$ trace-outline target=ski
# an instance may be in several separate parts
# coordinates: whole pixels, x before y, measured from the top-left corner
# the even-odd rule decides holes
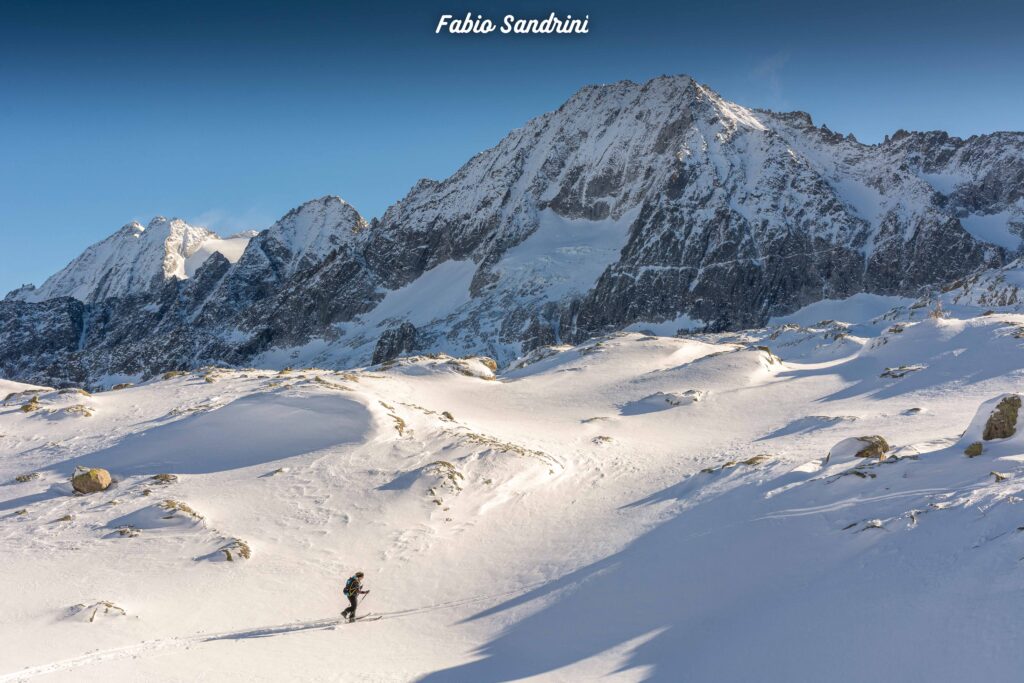
[[[381,619],[383,615],[376,615],[373,613],[369,613],[362,616],[356,617],[353,621],[349,621],[343,617],[341,619],[340,624],[345,624],[357,622],[362,621],[376,621]]]
[[[363,621],[364,620],[368,622],[377,621],[383,618],[383,615],[371,615],[369,614],[364,616],[355,618],[355,622]]]

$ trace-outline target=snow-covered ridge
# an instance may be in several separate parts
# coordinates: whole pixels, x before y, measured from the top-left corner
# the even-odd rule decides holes
[[[191,225],[180,219],[157,216],[144,226],[137,222],[127,224],[109,237],[91,246],[59,272],[50,277],[39,288],[27,287],[11,293],[10,298],[32,302],[67,296],[87,302],[141,293],[171,278],[185,279],[193,275],[200,265],[214,252],[219,252],[230,261],[237,261],[253,233],[240,233],[224,239],[206,228]]]
[[[334,195],[303,203],[262,233],[250,230],[223,237],[206,228],[193,226],[178,218],[155,217],[146,227],[134,222],[125,226],[109,237],[89,247],[66,267],[48,279],[39,287],[26,286],[9,294],[8,299],[35,302],[67,296],[89,303],[104,299],[142,293],[171,279],[184,280],[193,277],[212,254],[217,253],[233,264],[241,260],[250,244],[258,236],[248,261],[272,262],[274,277],[284,279],[319,262],[332,250],[352,239],[366,226],[366,221],[348,204]]]

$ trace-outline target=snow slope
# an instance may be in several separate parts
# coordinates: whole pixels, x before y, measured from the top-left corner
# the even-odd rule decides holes
[[[10,396],[0,410],[0,581],[7,586],[0,615],[0,680],[140,680],[571,681],[1018,680],[1024,660],[1016,639],[1017,604],[1024,587],[1019,505],[1024,496],[1024,419],[1013,437],[986,442],[980,457],[964,456],[999,397],[1019,390],[1024,372],[1024,315],[1012,313],[941,318],[899,305],[882,317],[678,338],[626,333],[538,352],[496,376],[486,360],[438,356],[405,358],[353,371],[204,369],[97,394],[41,389],[34,409],[25,385],[0,384]],[[383,619],[336,629],[343,579],[360,568],[367,574],[367,609]],[[878,434],[892,446],[887,460],[823,459],[843,439]],[[67,477],[82,464],[108,468],[118,482],[104,493],[72,496]],[[170,484],[150,479],[161,473],[178,475]],[[252,550],[244,560],[237,538]]]

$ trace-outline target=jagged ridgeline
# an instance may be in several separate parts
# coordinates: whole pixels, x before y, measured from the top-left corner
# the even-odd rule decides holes
[[[881,144],[866,145],[813,124],[809,115],[748,109],[729,102],[686,76],[584,87],[556,111],[535,118],[471,160],[445,181],[422,180],[378,219],[367,221],[337,196],[303,203],[265,231],[224,238],[176,219],[124,226],[37,288],[23,287],[0,302],[0,376],[44,384],[88,384],[113,376],[148,377],[160,372],[212,364],[353,366],[413,352],[484,353],[504,364],[542,345],[570,343],[633,325],[659,324],[663,330],[748,328],[818,300],[864,293],[919,295],[921,289],[1001,266],[1019,251],[1024,223],[1024,133],[998,133],[961,140],[942,133],[896,133]]]

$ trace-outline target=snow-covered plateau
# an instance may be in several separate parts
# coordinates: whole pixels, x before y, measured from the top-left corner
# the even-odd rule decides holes
[[[626,332],[534,351],[502,371],[486,357],[410,356],[352,370],[200,368],[97,393],[0,381],[0,579],[5,587],[0,622],[0,681],[59,680],[586,681],[1018,681],[1024,662],[1016,631],[1024,585],[1024,427],[1019,398],[1024,372],[1024,314],[981,310],[952,291],[928,305],[871,298],[823,303],[764,329],[675,337]],[[370,592],[360,610],[382,619],[340,625],[342,583],[359,569]],[[104,491],[76,496],[69,481],[78,466],[107,469],[115,482]]]

